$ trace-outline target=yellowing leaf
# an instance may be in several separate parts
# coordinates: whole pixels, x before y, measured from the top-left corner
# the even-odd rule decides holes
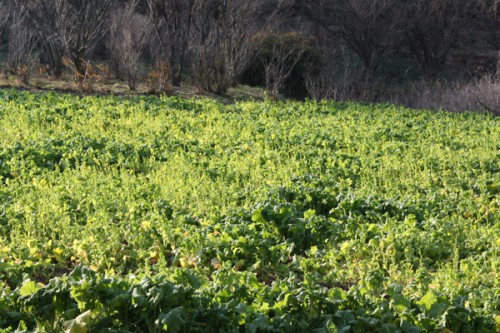
[[[221,263],[219,259],[218,258],[214,258],[212,259],[211,260],[211,264],[214,269],[219,269],[221,267]]]
[[[149,221],[145,221],[141,222],[141,228],[145,230],[149,230],[151,227],[151,222]]]
[[[343,242],[340,247],[340,252],[345,254],[346,253],[347,253],[350,247],[350,243],[347,241],[345,242]]]
[[[52,250],[54,251],[51,252],[55,253],[53,254],[59,257],[64,253],[64,250],[58,247]]]

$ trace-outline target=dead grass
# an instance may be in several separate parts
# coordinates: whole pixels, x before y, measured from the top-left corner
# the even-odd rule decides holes
[[[434,110],[441,109],[453,112],[478,111],[487,112],[500,116],[500,79],[488,76],[483,78],[467,82],[455,82],[449,83],[444,81],[411,83],[401,86],[385,96],[384,101],[413,108],[428,109]]]
[[[395,86],[374,83],[364,86],[359,83],[349,85],[347,81],[340,85],[330,86],[326,97],[338,100],[359,100],[371,102],[384,102],[418,109],[445,110],[453,112],[476,111],[488,112],[500,116],[500,77],[485,77],[471,82],[448,82],[444,81],[426,82],[412,82]],[[64,73],[61,78],[52,78],[46,73],[40,70],[32,74],[29,85],[19,83],[17,76],[5,72],[0,78],[0,88],[12,87],[34,92],[53,91],[78,95],[118,95],[128,97],[153,94],[160,95],[165,94],[152,92],[147,80],[142,80],[135,91],[131,91],[126,82],[115,79],[105,65],[99,65],[86,82],[85,89],[80,89],[69,71]],[[174,87],[166,94],[187,98],[211,98],[226,104],[239,100],[264,100],[266,96],[265,89],[247,86],[239,86],[229,89],[226,95],[222,96],[206,92],[200,93],[197,88],[186,81],[179,87]]]
[[[215,99],[223,103],[228,104],[238,100],[263,100],[265,96],[264,90],[256,87],[243,86],[239,86],[229,89],[226,95],[222,96],[209,93],[200,93],[197,88],[188,82],[183,84],[179,87],[173,87],[168,93],[152,92],[150,87],[147,82],[143,82],[139,83],[135,91],[131,91],[126,82],[112,78],[107,68],[103,66],[95,71],[86,82],[83,90],[78,87],[71,73],[66,72],[59,78],[53,78],[43,72],[32,73],[29,84],[20,84],[16,76],[5,72],[0,78],[0,88],[15,88],[34,92],[55,91],[63,93],[69,93],[81,96],[84,95],[117,95],[129,97],[144,95],[161,95],[165,94],[179,96],[185,98],[210,98]]]

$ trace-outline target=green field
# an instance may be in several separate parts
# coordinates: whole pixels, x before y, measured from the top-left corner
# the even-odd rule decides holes
[[[493,332],[500,330],[500,117],[474,113],[456,114],[407,109],[386,105],[326,102],[239,102],[228,106],[212,100],[186,100],[174,97],[90,97],[0,90],[0,331],[79,332]]]

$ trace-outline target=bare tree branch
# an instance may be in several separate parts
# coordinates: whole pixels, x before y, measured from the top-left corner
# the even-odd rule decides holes
[[[282,91],[286,82],[287,81],[296,65],[301,61],[306,50],[306,46],[301,36],[295,33],[290,33],[281,35],[275,34],[267,37],[267,41],[271,43],[270,50],[270,54],[262,58],[264,68],[266,88],[273,97],[277,97]]]
[[[341,38],[359,57],[362,61],[365,68],[365,78],[370,78],[378,66],[380,61],[384,54],[391,46],[399,31],[400,19],[395,15],[398,1],[394,0],[376,0],[372,1],[358,0],[320,0],[315,3],[316,7],[316,16],[322,23],[327,32],[332,36]]]
[[[111,56],[114,61],[117,73],[122,78],[126,80],[131,90],[135,90],[138,82],[141,65],[141,56],[142,50],[147,42],[147,38],[153,30],[147,17],[136,12],[138,0],[130,0],[122,7],[116,8],[112,13],[110,23],[110,31],[107,44],[111,52]]]
[[[402,4],[401,17],[405,18],[406,26],[406,40],[410,51],[418,63],[425,77],[429,79],[433,79],[440,75],[446,62],[449,53],[453,46],[457,43],[461,29],[465,28],[466,22],[466,13],[468,0],[420,0]]]
[[[193,13],[193,30],[191,48],[191,63],[193,78],[200,90],[206,90],[221,94],[236,83],[242,74],[249,66],[262,42],[262,32],[270,25],[271,19],[277,21],[278,13],[289,6],[291,1],[275,0],[270,1],[262,0],[249,1],[245,0],[196,0]]]
[[[154,30],[156,37],[156,45],[153,45],[153,54],[154,60],[158,67],[165,66],[164,62],[167,61],[170,72],[164,74],[169,76],[172,84],[175,86],[179,86],[187,63],[186,56],[191,33],[192,15],[195,0],[147,0],[150,10],[151,19],[154,25]]]
[[[38,42],[35,34],[28,25],[28,15],[26,6],[22,1],[14,0],[9,3],[10,7],[8,20],[9,24],[9,48],[7,64],[10,69],[17,77],[19,83],[28,84],[30,75],[33,67],[38,58],[37,45]]]

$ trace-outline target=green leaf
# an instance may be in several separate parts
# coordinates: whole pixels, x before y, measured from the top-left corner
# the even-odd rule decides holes
[[[419,300],[421,301],[416,302],[420,307],[423,310],[421,311],[425,311],[429,312],[434,305],[438,302],[438,299],[434,292],[430,291]]]
[[[410,303],[404,296],[400,294],[395,293],[392,295],[392,299],[391,303],[392,307],[396,310],[396,312],[400,314],[405,312],[409,307]]]
[[[65,333],[87,333],[87,327],[90,322],[92,317],[91,310],[89,310],[81,314],[74,319],[66,322],[68,328],[66,329]]]
[[[22,297],[25,297],[33,294],[40,289],[36,284],[36,282],[35,281],[27,280],[20,289],[19,292]]]
[[[271,325],[269,325],[268,318],[263,314],[257,314],[255,319],[247,326],[247,330],[246,331],[250,333],[254,333],[258,331],[265,331],[271,329]]]
[[[186,322],[183,316],[184,310],[182,306],[173,309],[167,313],[160,314],[158,318],[157,323],[162,325],[163,328],[169,332],[175,333],[180,331],[182,327]]]
[[[304,212],[304,217],[305,219],[309,219],[315,216],[316,215],[316,211],[314,209],[310,209]]]
[[[255,210],[252,215],[251,220],[254,222],[258,222],[265,223],[265,220],[262,214],[262,209],[258,208],[260,209]]]
[[[433,318],[437,318],[443,314],[449,306],[449,304],[439,299],[435,293],[430,291],[420,299],[417,303],[423,312],[427,313],[429,317]]]

